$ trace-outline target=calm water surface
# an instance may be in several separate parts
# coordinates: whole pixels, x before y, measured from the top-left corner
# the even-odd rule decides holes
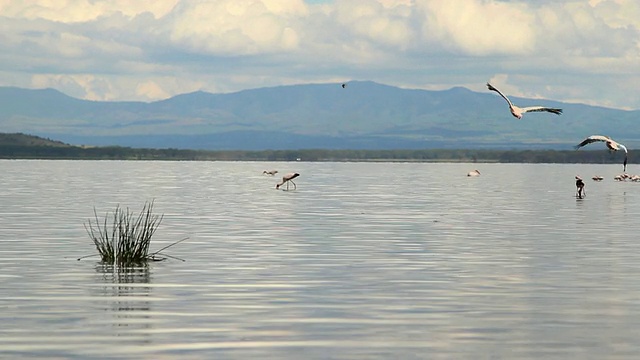
[[[640,357],[640,237],[640,183],[612,181],[620,165],[443,164],[399,163],[25,161],[0,161],[0,358],[115,359],[444,359],[455,358],[492,359],[511,358],[631,359]],[[76,259],[96,252],[83,227],[95,209],[101,217],[119,205],[137,212],[150,200],[155,200],[154,211],[165,216],[152,242],[153,251],[185,237],[189,238],[166,252],[187,261],[169,259],[146,268],[114,270],[92,258]],[[264,169],[300,172],[297,191],[274,190],[278,178],[261,175]],[[602,183],[587,181],[585,200],[575,199],[574,175],[606,177]],[[477,167],[482,176],[468,179],[465,173]]]

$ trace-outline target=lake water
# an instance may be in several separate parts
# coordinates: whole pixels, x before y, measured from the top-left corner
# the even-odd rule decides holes
[[[640,357],[640,183],[613,181],[620,165],[464,164],[394,163],[43,161],[0,161],[0,358],[111,359],[531,359],[632,359]],[[144,268],[115,270],[99,264],[97,258],[75,259],[97,252],[82,226],[92,217],[94,207],[101,218],[118,205],[138,213],[146,201],[155,201],[154,213],[165,216],[151,244],[152,251],[188,236],[187,240],[165,251],[186,261],[171,259]],[[299,171],[296,191],[274,190],[279,177],[262,176],[262,170]],[[575,199],[575,174],[586,178],[586,199]],[[478,168],[482,176],[469,179],[466,172]],[[589,178],[601,174],[606,180],[596,183]]]

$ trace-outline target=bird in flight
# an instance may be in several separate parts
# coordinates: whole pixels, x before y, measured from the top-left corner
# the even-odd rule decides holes
[[[625,158],[623,164],[623,172],[626,171],[626,167],[628,158],[628,151],[626,146],[615,141],[608,136],[596,135],[592,135],[583,140],[580,144],[573,147],[578,151],[579,148],[594,142],[604,142],[607,147],[611,153],[615,152],[621,149],[625,152]]]
[[[506,100],[509,106],[511,112],[514,117],[521,119],[524,113],[529,112],[540,112],[544,111],[553,113],[558,115],[562,114],[562,109],[556,108],[552,108],[540,106],[536,106],[526,107],[522,108],[515,105],[501,92],[496,88],[489,83],[487,83],[488,89],[497,92],[502,98]]]
[[[276,170],[264,170],[263,173],[264,174],[273,176],[274,175],[279,172]]]
[[[289,173],[285,175],[284,175],[281,182],[277,184],[276,185],[276,189],[279,189],[279,187],[286,183],[287,185],[286,189],[288,192],[289,188],[289,183],[292,183],[294,186],[294,191],[297,187],[294,181],[292,180],[300,175],[299,173]]]

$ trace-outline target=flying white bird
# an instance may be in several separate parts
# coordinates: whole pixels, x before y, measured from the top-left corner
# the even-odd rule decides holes
[[[500,96],[506,100],[509,106],[511,112],[514,117],[521,119],[524,113],[529,112],[540,112],[544,111],[553,113],[558,115],[562,114],[562,109],[556,108],[551,108],[540,106],[536,106],[520,108],[521,107],[516,106],[501,92],[496,88],[489,83],[487,83],[488,89],[497,92]]]
[[[289,173],[282,177],[282,182],[276,184],[276,189],[279,189],[279,187],[286,183],[287,185],[287,189],[285,190],[289,190],[289,182],[293,184],[295,190],[297,187],[294,181],[292,180],[300,175],[299,173]]]
[[[279,172],[276,170],[264,170],[263,173],[264,174],[273,176],[274,175]]]
[[[582,142],[574,147],[577,151],[581,147],[594,142],[604,142],[611,153],[615,152],[621,149],[625,152],[625,158],[623,164],[623,172],[626,171],[626,167],[628,158],[628,150],[624,145],[617,142],[607,136],[597,135],[592,135],[583,140]]]

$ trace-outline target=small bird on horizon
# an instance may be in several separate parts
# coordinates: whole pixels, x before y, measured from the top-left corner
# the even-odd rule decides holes
[[[480,176],[480,172],[478,170],[474,170],[467,173],[468,178],[469,177]]]
[[[502,98],[506,100],[509,106],[511,112],[514,117],[521,119],[524,113],[529,112],[540,112],[544,111],[553,113],[558,115],[562,114],[562,109],[556,108],[552,108],[540,106],[536,106],[526,107],[522,108],[514,105],[505,95],[496,88],[489,83],[486,83],[488,89],[497,92]]]
[[[264,170],[263,173],[264,174],[273,176],[274,175],[279,172],[276,170]]]
[[[281,182],[277,184],[276,185],[276,189],[279,189],[282,185],[286,183],[287,185],[286,189],[288,192],[289,188],[289,183],[292,183],[294,186],[294,190],[297,189],[295,182],[293,182],[293,179],[301,175],[298,173],[289,173],[285,175],[284,175]]]
[[[628,157],[628,151],[626,146],[615,141],[608,136],[596,135],[592,135],[583,140],[583,141],[574,147],[577,151],[579,148],[594,142],[605,142],[606,147],[608,148],[610,153],[616,152],[621,149],[625,152],[625,156],[623,164],[623,172],[626,172],[626,168]]]

